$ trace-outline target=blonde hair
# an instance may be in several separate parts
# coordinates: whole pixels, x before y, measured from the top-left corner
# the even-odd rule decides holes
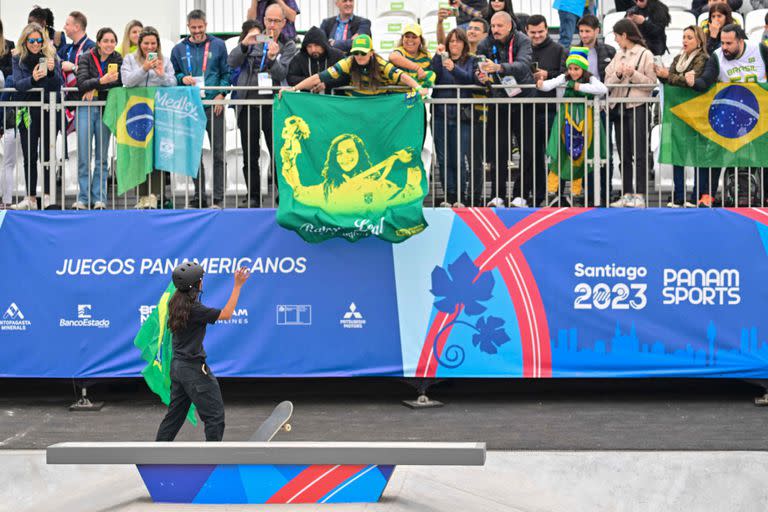
[[[704,53],[707,54],[707,37],[704,31],[700,26],[696,25],[691,25],[686,27],[683,31],[691,30],[694,34],[694,36],[698,44],[698,48]]]
[[[138,20],[132,20],[126,25],[125,29],[122,46],[122,50],[121,54],[126,57],[130,50],[131,42],[130,37],[130,33],[134,27],[138,26],[139,27],[144,28],[142,22]]]
[[[154,36],[157,41],[157,54],[159,59],[163,58],[161,50],[161,43],[159,33],[154,27],[148,26],[143,28],[139,36],[137,48],[135,52],[136,57],[136,61],[141,64],[145,61],[146,56],[142,54],[141,44],[144,38],[147,37]]]
[[[40,33],[43,40],[41,51],[45,57],[50,58],[55,57],[56,53],[55,49],[48,36],[47,31],[44,30],[42,26],[37,23],[29,23],[22,31],[15,50],[15,54],[19,56],[22,61],[30,54],[26,46],[27,40],[32,34],[36,32]]]

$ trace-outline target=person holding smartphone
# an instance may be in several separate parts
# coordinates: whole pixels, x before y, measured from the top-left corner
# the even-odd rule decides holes
[[[224,405],[219,384],[206,360],[207,355],[203,346],[207,325],[232,318],[241,290],[250,275],[248,268],[239,268],[234,275],[234,286],[224,309],[210,308],[200,302],[203,286],[204,269],[197,262],[184,262],[173,269],[172,278],[176,290],[168,303],[168,327],[172,333],[171,388],[169,408],[158,429],[155,441],[173,441],[184,422],[191,404],[195,405],[198,413],[204,424],[206,441],[222,441],[225,425]]]
[[[54,92],[59,100],[62,83],[61,65],[54,48],[48,39],[47,33],[38,23],[31,23],[23,29],[17,46],[18,54],[13,57],[13,70],[14,86],[17,91],[13,97],[13,101],[39,102],[41,98],[41,92],[29,92],[34,88],[43,88],[43,97],[48,99],[49,93]],[[50,176],[51,164],[49,127],[53,114],[48,110],[41,111],[41,107],[28,107],[28,115],[23,116],[18,126],[24,161],[24,172],[27,182],[27,196],[21,201],[10,208],[17,210],[36,210],[38,206],[36,197],[38,174],[37,164],[39,144],[42,138],[43,188],[42,208],[50,207]]]
[[[255,28],[236,46],[230,52],[228,59],[229,66],[234,69],[241,68],[236,85],[254,87],[250,90],[239,91],[238,98],[268,100],[274,96],[273,88],[285,84],[291,60],[298,54],[299,49],[293,39],[287,38],[283,35],[283,30],[286,25],[286,17],[281,5],[273,4],[266,8],[264,16],[264,34],[260,33],[259,28]],[[270,173],[270,168],[259,169],[259,135],[263,130],[270,154],[274,154],[272,149],[272,104],[241,106],[237,107],[238,126],[244,139],[247,137],[248,145],[244,144],[244,158],[247,168],[245,178],[249,188],[248,201],[251,207],[261,207],[260,177],[261,173]]]
[[[78,172],[79,190],[77,199],[72,208],[76,210],[96,209],[105,210],[107,201],[108,153],[110,134],[108,127],[102,122],[102,107],[90,106],[80,106],[77,110],[76,118],[78,145]],[[110,28],[101,28],[97,34],[97,47],[89,51],[80,58],[77,70],[77,85],[83,100],[87,102],[95,100],[106,101],[109,89],[122,86],[119,70],[123,60],[116,48],[118,40],[115,32]],[[95,149],[95,168],[91,178],[90,167],[92,142]]]
[[[173,67],[169,59],[164,58],[161,48],[159,33],[154,27],[147,26],[140,32],[137,51],[124,57],[120,72],[124,87],[173,86],[177,83]],[[135,207],[139,209],[155,209],[158,205],[158,198],[164,188],[165,180],[165,173],[155,169],[148,177],[146,181],[139,186],[139,200]]]
[[[568,53],[562,45],[552,39],[548,34],[549,27],[543,15],[532,15],[526,21],[526,32],[531,41],[532,47],[532,69],[533,77],[536,82],[548,80],[561,75],[566,71],[565,63]],[[534,133],[534,206],[539,205],[546,199],[545,184],[547,175],[546,154],[546,142],[552,129],[557,111],[557,104],[553,102],[534,105],[535,114]],[[553,89],[548,91],[538,90],[536,96],[541,97],[555,98],[558,94],[562,96],[564,89]]]

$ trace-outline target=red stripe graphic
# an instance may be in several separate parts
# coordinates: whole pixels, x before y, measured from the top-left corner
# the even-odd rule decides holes
[[[725,208],[726,210],[731,212],[748,218],[764,225],[768,225],[768,208]]]
[[[520,331],[523,357],[523,377],[551,377],[551,349],[546,312],[534,277],[521,249],[522,245],[544,231],[557,224],[589,210],[589,208],[543,208],[537,210],[508,229],[491,209],[466,208],[453,210],[472,231],[485,248],[481,255],[473,261],[483,271],[498,269],[512,300]],[[443,326],[455,319],[459,312],[451,315],[440,313],[436,316],[428,332],[416,370],[416,377],[435,377],[438,364],[432,352],[435,336]],[[438,340],[438,356],[442,355],[442,351],[450,332],[449,327]]]
[[[324,496],[355,474],[368,466],[362,465],[311,465],[291,480],[269,499],[266,503],[316,503]]]

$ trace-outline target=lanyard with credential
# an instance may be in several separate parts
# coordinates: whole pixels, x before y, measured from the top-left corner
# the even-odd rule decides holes
[[[268,43],[264,43],[262,59],[260,64],[259,71],[259,72],[263,71],[268,51]]]
[[[84,36],[82,41],[77,50],[75,56],[74,64],[77,65],[79,60],[79,56],[81,55],[83,47],[88,38]],[[68,59],[71,63],[72,61],[71,62],[72,55],[71,57],[71,52],[74,47],[74,43],[70,48],[68,52]]]
[[[514,63],[514,53],[513,49],[514,43],[514,38],[512,38],[509,43],[508,56],[508,63]],[[493,58],[495,63],[499,64],[498,52],[497,48],[494,44],[492,47]]]
[[[207,68],[207,64],[209,51],[210,47],[210,41],[211,40],[207,41],[204,49],[204,53],[202,67],[202,76],[204,76]],[[189,74],[193,75],[192,61],[191,56],[190,45],[186,43],[186,57],[188,64]]]

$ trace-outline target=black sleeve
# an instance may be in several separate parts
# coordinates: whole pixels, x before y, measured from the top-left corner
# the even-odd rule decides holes
[[[719,63],[717,57],[713,56],[709,58],[709,59],[701,75],[695,79],[693,87],[696,91],[703,92],[711,88],[715,83],[719,74]]]
[[[286,80],[289,86],[294,86],[301,82],[304,78],[301,67],[301,63],[299,59],[295,58],[291,60],[289,66]]]
[[[568,50],[561,46],[561,54],[560,58],[559,69],[556,75],[553,75],[552,78],[561,74],[564,74],[566,71],[566,63],[565,65],[568,55]]]
[[[192,312],[195,316],[201,323],[212,324],[216,322],[220,316],[221,310],[216,308],[210,308],[202,304],[203,303],[196,302],[193,307]]]

